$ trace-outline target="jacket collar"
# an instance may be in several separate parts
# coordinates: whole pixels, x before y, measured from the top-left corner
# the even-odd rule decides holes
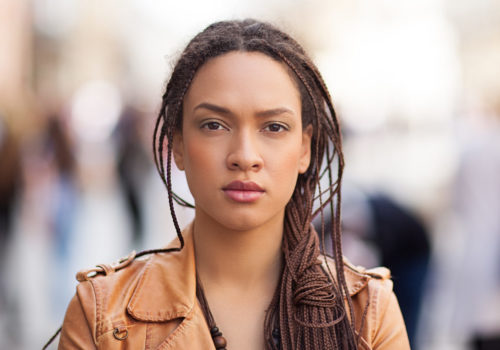
[[[179,252],[163,253],[153,255],[147,263],[140,277],[134,292],[127,307],[128,313],[134,318],[141,321],[156,322],[162,322],[181,317],[186,317],[193,308],[196,302],[196,276],[193,234],[193,222],[182,231],[185,244],[183,249]],[[349,293],[352,297],[368,284],[369,276],[364,270],[353,266],[345,259],[344,272]],[[332,270],[333,274],[336,278],[335,265],[332,259],[327,258],[328,264]],[[168,248],[178,247],[178,240],[176,239],[169,244]],[[322,262],[324,267],[324,259],[320,258]]]
[[[147,263],[140,277],[134,292],[127,307],[128,313],[137,320],[153,322],[160,322],[186,316],[194,307],[196,299],[196,275],[194,249],[192,233],[192,223],[182,231],[185,243],[183,249],[179,252],[154,254]],[[172,248],[180,246],[176,238],[166,248]]]
[[[357,267],[355,267],[344,257],[344,274],[348,290],[351,297],[355,295],[364,288],[365,288],[368,283],[369,279],[368,275],[364,273],[364,271]]]

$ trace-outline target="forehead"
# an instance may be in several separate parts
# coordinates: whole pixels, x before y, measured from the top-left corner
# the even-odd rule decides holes
[[[288,68],[282,63],[264,54],[256,52],[246,52],[234,51],[209,60],[198,70],[185,96],[184,103],[185,108],[201,100],[204,102],[231,103],[243,104],[261,108],[275,108],[277,104],[288,104],[295,108],[300,108],[300,94]]]

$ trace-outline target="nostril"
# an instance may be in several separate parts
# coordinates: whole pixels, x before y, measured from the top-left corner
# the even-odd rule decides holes
[[[241,147],[233,150],[228,155],[226,159],[226,165],[229,169],[234,170],[248,171],[250,170],[255,171],[259,170],[262,166],[262,161],[259,154],[253,150],[249,151],[245,147]]]

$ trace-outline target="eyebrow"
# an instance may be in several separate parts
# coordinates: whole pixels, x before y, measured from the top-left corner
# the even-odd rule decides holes
[[[285,107],[280,107],[271,109],[260,111],[255,114],[256,116],[261,117],[270,117],[282,114],[290,114],[295,115],[294,111],[289,108]],[[218,113],[226,115],[234,115],[229,109],[220,106],[205,102],[204,102],[197,105],[193,110],[194,111],[198,109],[202,108]]]

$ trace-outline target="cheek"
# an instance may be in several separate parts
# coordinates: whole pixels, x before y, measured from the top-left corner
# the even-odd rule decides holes
[[[296,134],[291,142],[289,142],[281,149],[283,150],[280,155],[279,159],[276,161],[281,162],[283,169],[289,171],[287,172],[292,172],[296,175],[298,175],[301,157],[303,152],[302,147],[302,138],[301,134]]]
[[[299,170],[299,160],[300,148],[292,146],[280,152],[268,152],[269,157],[267,162],[268,168],[272,174],[271,176],[273,177],[278,186],[283,187],[283,189],[288,188],[287,192],[293,193]]]
[[[217,152],[213,147],[207,147],[206,143],[194,140],[185,143],[185,147],[184,152],[185,156],[184,161],[186,178],[192,192],[205,183],[214,173],[214,169],[220,168],[221,164],[220,157],[221,152]],[[194,197],[196,193],[192,193]]]
[[[185,160],[190,170],[194,167],[195,169],[204,163],[207,158],[207,152],[208,154],[207,148],[192,142],[189,142],[185,150],[186,160]]]

